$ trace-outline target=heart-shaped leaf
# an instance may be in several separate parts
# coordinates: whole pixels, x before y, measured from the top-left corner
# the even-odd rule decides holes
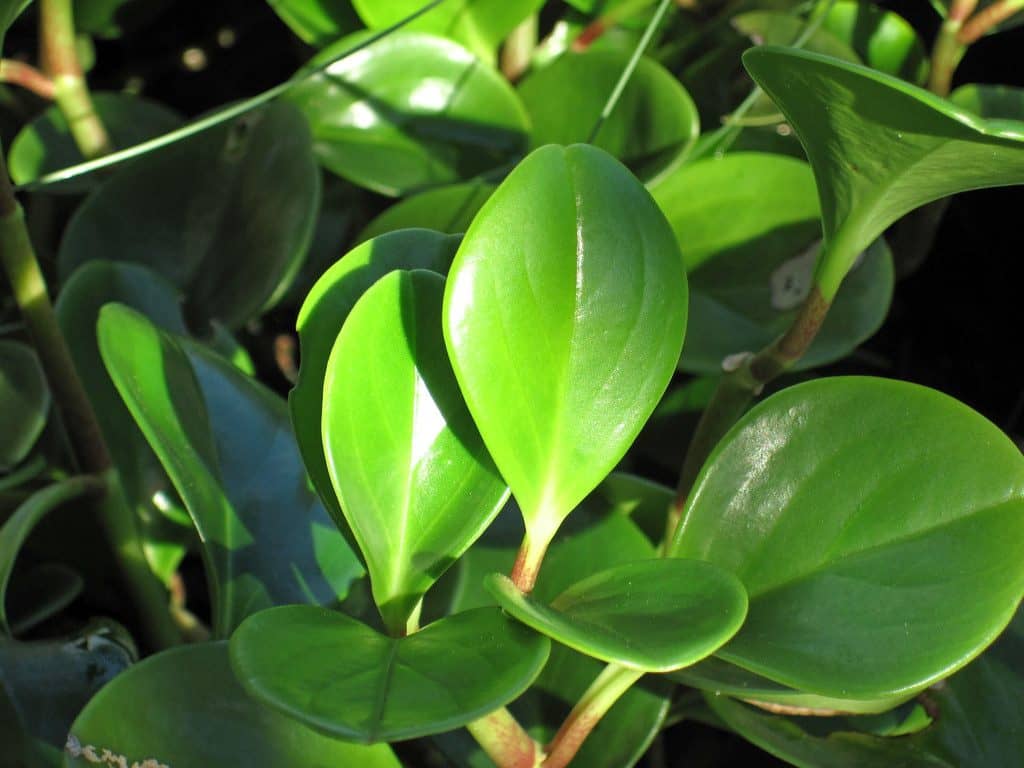
[[[748,413],[714,450],[690,494],[672,549],[674,555],[710,560],[739,575],[750,596],[750,611],[743,628],[719,654],[723,659],[788,686],[829,697],[871,699],[910,693],[952,673],[980,652],[1008,622],[1024,591],[1024,456],[994,425],[958,402],[933,390],[897,381],[852,377],[817,380],[781,391]]]
[[[72,726],[66,751],[68,768],[92,768],[88,747],[95,755],[109,754],[124,759],[124,765],[160,764],[182,768],[205,766],[246,766],[250,768],[280,768],[284,766],[356,766],[368,768],[400,768],[401,764],[386,745],[367,747],[328,738],[256,702],[246,694],[230,670],[227,643],[219,642],[176,648],[151,657],[129,669],[103,688],[85,707]]]
[[[331,603],[344,597],[352,580],[360,574],[360,565],[308,487],[283,402],[219,357],[197,345],[161,331],[136,312],[119,305],[107,305],[99,315],[99,347],[113,381],[188,508],[201,537],[212,597],[214,631],[223,638],[247,615],[270,605],[289,603]]]
[[[299,38],[313,46],[320,47],[333,42],[344,35],[354,32],[361,27],[361,23],[352,6],[351,0],[268,0],[271,7]]]
[[[967,189],[1024,183],[1024,133],[988,123],[928,92],[868,68],[793,49],[766,46],[748,50],[743,57],[745,66],[778,106],[798,134],[814,171],[820,197],[826,250],[815,280],[824,298],[831,301],[856,258],[892,222],[923,204]]]
[[[362,294],[380,278],[396,269],[425,269],[446,274],[460,239],[425,230],[408,230],[385,235],[362,244],[345,255],[318,280],[306,298],[298,315],[297,328],[300,339],[300,365],[297,382],[289,396],[289,408],[301,454],[310,477],[323,502],[350,542],[355,544],[337,501],[326,463],[322,434],[323,386],[332,347],[350,311]]]
[[[66,502],[101,489],[102,485],[92,478],[79,477],[64,480],[35,492],[9,517],[0,529],[0,635],[5,635],[9,637],[12,633],[8,621],[6,607],[6,593],[9,582],[19,551],[33,529],[45,515]]]
[[[816,241],[820,234],[817,194],[810,166],[800,160],[773,154],[738,152],[684,164],[653,186],[652,193],[673,227],[688,266],[691,294],[688,338],[679,367],[693,373],[720,374],[723,358],[734,353],[762,349],[789,327],[813,286],[813,274],[820,250]],[[876,331],[883,321],[891,300],[894,279],[891,255],[883,242],[877,240],[850,272],[839,291],[823,327],[808,351],[793,368],[810,368],[839,359]]]
[[[261,701],[310,726],[335,737],[362,742],[395,741],[447,731],[474,721],[517,698],[539,674],[548,656],[550,641],[506,617],[496,608],[481,608],[442,619],[411,635],[397,638],[385,636],[345,615],[311,607],[291,606],[263,611],[244,622],[231,639],[231,666],[247,691]]]
[[[465,232],[475,215],[494,191],[495,185],[479,180],[427,190],[397,202],[371,221],[356,239],[361,242],[389,232],[410,228],[424,228],[452,234]]]
[[[49,388],[35,352],[29,347],[19,342],[0,339],[0,472],[9,470],[22,461],[29,453],[45,427],[51,399]]]
[[[618,158],[643,180],[650,180],[682,158],[691,147],[699,132],[698,110],[687,92],[673,75],[651,59],[642,58],[613,111],[604,122],[594,140],[594,144]],[[631,55],[631,51],[598,51],[581,54],[567,53],[525,78],[518,89],[533,123],[532,146],[537,147],[550,143],[565,144],[588,141],[590,134]]]
[[[455,42],[428,34],[398,31],[308,77],[289,91],[287,98],[301,108],[312,126],[316,156],[325,168],[357,184],[387,195],[400,196],[424,187],[453,183],[506,164],[525,151],[530,122],[517,96],[502,76]],[[310,62],[309,68],[327,62],[363,39],[357,35],[333,44]]]
[[[409,28],[452,38],[471,50],[484,61],[493,60],[498,47],[519,23],[541,8],[544,0],[446,0],[411,23]],[[386,3],[375,0],[351,0],[361,19],[372,29],[385,28],[411,15],[423,7],[421,0],[390,0]]]
[[[486,585],[499,604],[515,618],[559,642],[589,656],[644,672],[665,672],[693,664],[721,647],[742,625],[747,607],[746,593],[738,580],[725,570],[698,560],[655,559],[632,562],[599,572],[569,587],[547,605],[520,592],[507,577],[492,573]]]
[[[367,563],[375,600],[387,627],[399,635],[428,587],[476,540],[508,499],[508,490],[493,464],[463,402],[444,348],[441,313],[445,278],[428,270],[396,271],[380,279],[354,304],[329,357],[324,384],[323,439],[329,473],[343,512]]]
[[[119,171],[77,209],[60,244],[59,267],[64,280],[79,264],[96,259],[142,263],[158,272],[186,293],[185,313],[199,325],[215,318],[230,326],[238,326],[274,302],[289,285],[308,249],[320,196],[320,177],[313,155],[309,130],[300,112],[290,104],[276,103],[149,154]]]
[[[85,161],[72,137],[66,120],[58,107],[53,105],[21,130],[11,144],[8,161],[11,177],[17,184],[25,184],[50,173]],[[180,127],[183,118],[161,104],[127,94],[98,92],[93,94],[93,105],[115,147],[128,147]],[[77,193],[90,190],[97,185],[97,177],[88,176],[49,189],[55,192]]]
[[[626,451],[667,386],[679,355],[686,324],[687,290],[683,261],[671,229],[647,192],[625,168],[601,150],[584,144],[566,148],[551,146],[535,151],[511,173],[475,218],[454,260],[445,295],[445,340],[459,384],[490,453],[521,507],[528,531],[524,573],[533,575],[547,545],[564,518],[611,470]]]

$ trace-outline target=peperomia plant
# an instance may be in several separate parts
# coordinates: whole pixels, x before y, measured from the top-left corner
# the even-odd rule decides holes
[[[1018,611],[1024,592],[1024,455],[1006,432],[949,394],[879,372],[855,352],[885,323],[900,278],[919,266],[952,194],[1024,182],[1024,90],[975,84],[951,91],[955,69],[971,43],[1014,22],[1018,0],[939,4],[943,21],[930,55],[907,20],[867,0],[781,2],[276,0],[259,9],[274,39],[299,38],[278,51],[293,77],[185,122],[180,102],[89,89],[89,38],[130,40],[172,17],[162,0],[0,2],[0,34],[40,44],[39,67],[13,57],[0,61],[6,146],[0,177],[0,255],[8,280],[0,301],[0,747],[3,765],[141,768],[326,765],[594,768],[683,765],[670,753],[720,749],[707,764],[733,764],[715,728],[798,766],[1016,766],[1024,755],[1024,655]],[[208,51],[188,48],[184,66],[203,70]],[[240,32],[228,25],[215,38],[228,50]]]

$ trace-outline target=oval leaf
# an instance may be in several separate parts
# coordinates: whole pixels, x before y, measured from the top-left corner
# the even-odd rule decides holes
[[[766,46],[748,50],[743,57],[745,67],[783,112],[799,136],[815,174],[821,202],[826,252],[815,277],[825,299],[831,300],[858,255],[895,220],[926,203],[968,189],[1024,183],[1024,132],[1007,130],[954,107],[949,102],[901,80],[866,68],[798,50]]]
[[[445,338],[456,375],[470,410],[488,448],[522,509],[529,536],[542,550],[564,518],[609,473],[628,448],[666,388],[679,355],[686,324],[687,293],[684,263],[670,228],[644,188],[622,166],[600,149],[578,144],[568,148],[550,146],[534,152],[518,166],[484,206],[463,238],[445,292]]]
[[[11,144],[8,162],[11,178],[18,184],[29,183],[47,174],[72,166],[85,160],[74,141],[62,112],[57,106],[52,106],[21,130]],[[98,92],[92,94],[95,110],[115,147],[129,147],[178,128],[183,122],[180,116],[161,104],[127,94]],[[77,193],[90,190],[97,185],[97,177],[89,176],[49,189],[55,192]]]
[[[684,157],[699,134],[699,120],[696,106],[682,85],[663,67],[650,59],[642,58],[613,111],[603,123],[593,143],[617,157],[642,179],[650,179]],[[567,53],[525,78],[518,89],[534,126],[532,141],[534,148],[550,143],[565,144],[586,142],[631,55],[631,51],[592,51],[582,54]]]
[[[185,503],[201,537],[212,597],[215,634],[225,638],[244,617],[267,606],[288,603],[332,603],[346,595],[350,582],[360,574],[359,564],[308,487],[283,402],[221,358],[194,344],[162,332],[137,313],[119,305],[107,305],[99,315],[99,347],[111,377]]]
[[[290,89],[287,98],[301,108],[312,126],[316,156],[325,168],[355,183],[386,195],[399,196],[424,187],[452,183],[504,165],[527,149],[528,118],[514,91],[502,77],[457,43],[427,34],[402,31],[391,34],[360,51],[314,73]],[[329,61],[362,39],[358,36],[339,41],[310,62],[311,67]]]
[[[540,673],[549,653],[550,642],[492,608],[481,608],[442,619],[407,637],[387,637],[342,614],[315,608],[292,606],[267,610],[248,619],[231,638],[231,660],[236,674],[250,695],[296,719],[331,736],[359,742],[396,741],[455,729],[491,712],[518,697]]]
[[[10,470],[27,456],[45,427],[51,399],[47,382],[35,352],[28,346],[18,342],[0,339],[0,472]]]
[[[353,249],[323,274],[306,297],[298,316],[297,327],[300,339],[300,366],[296,385],[289,395],[289,408],[302,458],[312,481],[323,502],[349,541],[357,549],[337,501],[326,463],[322,436],[323,386],[332,347],[350,311],[362,294],[385,274],[397,269],[425,269],[446,274],[460,239],[425,230],[406,230],[376,238]]]
[[[142,157],[116,174],[82,204],[71,219],[61,245],[58,265],[64,280],[79,264],[95,259],[140,263],[155,270],[186,293],[185,313],[198,324],[215,318],[230,326],[238,326],[274,302],[287,287],[304,258],[312,236],[320,194],[320,176],[313,157],[310,133],[301,114],[292,105],[276,103]]]
[[[227,643],[209,643],[173,649],[150,657],[117,677],[95,696],[73,723],[66,750],[68,768],[92,768],[96,762],[88,760],[89,746],[97,756],[109,750],[114,759],[121,756],[125,765],[142,764],[147,760],[176,768],[197,768],[201,766],[243,766],[250,768],[280,768],[284,766],[357,766],[368,768],[400,768],[401,764],[387,746],[360,746],[328,738],[252,700],[230,672]]]
[[[411,272],[394,272],[378,281],[356,304],[342,328],[329,359],[324,384],[323,438],[328,469],[344,514],[367,563],[375,600],[387,627],[400,634],[426,590],[477,539],[505,503],[509,491],[494,466],[462,400],[444,348],[440,322],[445,279],[433,272],[419,270]]]
[[[744,417],[711,454],[690,496],[672,548],[675,555],[710,560],[738,574],[750,596],[750,611],[744,626],[719,657],[786,685],[824,696],[869,699],[911,692],[950,674],[980,652],[1008,622],[1024,591],[1024,456],[998,429],[965,406],[939,392],[897,381],[854,377],[817,380],[775,394]]]
[[[738,580],[725,570],[698,560],[656,559],[629,563],[599,572],[569,587],[547,605],[520,592],[507,577],[492,573],[486,585],[499,604],[515,618],[555,640],[589,656],[643,672],[664,672],[687,666],[713,653],[740,629],[747,609],[746,593]]]

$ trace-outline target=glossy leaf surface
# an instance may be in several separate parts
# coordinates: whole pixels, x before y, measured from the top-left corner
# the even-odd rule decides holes
[[[105,306],[99,318],[99,346],[111,377],[185,503],[201,536],[212,597],[215,634],[225,637],[246,615],[278,603],[332,603],[346,595],[350,582],[360,574],[358,562],[307,485],[305,471],[298,454],[283,402],[219,357],[194,344],[162,332],[138,314],[120,305]]]
[[[789,327],[812,288],[815,265],[820,255],[817,193],[810,167],[800,160],[775,154],[737,152],[684,164],[653,186],[652,193],[675,231],[689,271],[691,298],[688,334],[679,368],[694,373],[717,374],[726,355],[763,348]],[[808,351],[794,367],[799,371],[841,358],[878,329],[886,315],[892,296],[894,278],[891,253],[882,241],[875,242],[852,269],[840,289],[822,328]]]
[[[29,346],[15,341],[0,339],[0,471],[9,470],[23,460],[31,450],[45,427],[51,399],[49,389],[37,356]]]
[[[354,543],[336,498],[327,468],[322,438],[323,387],[330,353],[346,318],[360,296],[381,277],[396,269],[425,269],[444,274],[448,269],[460,239],[421,229],[387,234],[362,244],[345,255],[318,280],[307,296],[299,313],[297,322],[301,351],[298,381],[289,396],[289,408],[302,458],[312,481],[323,502],[348,539]]]
[[[312,235],[320,193],[319,174],[313,155],[310,134],[301,114],[289,104],[276,103],[148,155],[118,172],[80,206],[71,220],[61,244],[58,266],[64,279],[83,262],[99,259],[140,263],[155,270],[186,293],[185,314],[198,323],[215,319],[237,327],[277,299],[302,263]]]
[[[579,145],[539,149],[522,162],[486,203],[465,236],[454,261],[445,296],[445,339],[462,391],[489,450],[520,505],[530,535],[546,543],[566,515],[610,472],[637,434],[666,387],[679,354],[686,323],[687,291],[683,261],[671,230],[647,192],[626,169],[598,148]]]
[[[364,742],[403,740],[450,730],[474,720],[514,700],[537,677],[547,659],[550,641],[508,618],[495,608],[482,608],[442,619],[409,636],[396,638],[382,635],[350,617],[322,609],[292,606],[267,610],[248,619],[231,638],[232,668],[250,695],[308,725],[335,737]]]
[[[441,314],[445,279],[429,270],[395,271],[376,282],[356,303],[343,326],[329,359],[324,384],[323,439],[328,469],[342,509],[367,563],[375,600],[388,627],[399,634],[427,589],[479,536],[505,503],[509,491],[495,468],[463,402],[444,348]]]
[[[11,144],[8,161],[11,178],[18,184],[30,182],[42,176],[85,161],[71,136],[66,120],[59,109],[53,105],[21,130]],[[112,144],[118,148],[128,147],[180,127],[182,120],[179,115],[159,103],[121,93],[98,92],[92,95],[96,112],[108,132]],[[57,187],[53,191],[80,192],[91,190],[97,183],[97,177],[89,177]]]
[[[1024,183],[1024,133],[991,124],[922,89],[866,68],[798,50],[765,46],[747,51],[742,60],[754,78],[774,100],[799,135],[814,172],[820,196],[827,255],[815,276],[825,298],[831,300],[855,259],[893,220],[926,203],[967,189]]]
[[[512,616],[553,639],[591,657],[647,672],[663,672],[687,666],[713,653],[739,629],[746,614],[747,602],[744,588],[732,574],[707,562],[669,558],[637,561],[602,571],[570,586],[548,605],[521,593],[508,578],[494,573],[486,584],[491,593]]]
[[[124,757],[128,765],[150,759],[175,768],[199,768],[203,766],[245,766],[253,768],[356,766],[371,768],[400,768],[401,764],[386,745],[367,747],[328,738],[250,699],[233,675],[229,664],[227,644],[220,642],[180,647],[152,656],[120,675],[91,700],[71,727],[66,768],[84,768],[93,766],[84,752],[91,745],[97,755],[105,750]]]
[[[353,8],[350,0],[268,0],[269,4],[298,37],[311,45],[319,47],[333,42],[339,38],[360,28],[361,23]]]
[[[541,8],[544,0],[447,0],[409,24],[409,28],[448,37],[461,43],[485,61],[492,59],[498,47],[519,23]],[[387,27],[411,15],[423,7],[424,3],[419,0],[390,0],[383,2],[376,0],[352,0],[353,5],[368,27],[376,29]]]
[[[303,110],[312,127],[316,157],[324,167],[356,184],[393,197],[431,186],[453,183],[506,164],[526,150],[529,120],[515,93],[501,75],[456,43],[427,33],[395,32],[357,53],[330,65],[325,71],[313,73],[289,91],[288,98]],[[311,62],[311,66],[328,61],[361,40],[349,37],[328,48]]]
[[[993,424],[958,402],[933,390],[897,381],[851,377],[813,381],[778,392],[744,417],[711,454],[691,494],[672,549],[677,556],[710,560],[738,574],[750,596],[750,614],[737,636],[718,654],[721,658],[791,687],[830,697],[869,699],[911,692],[955,671],[983,649],[1008,622],[1024,590],[1024,456]]]
[[[493,184],[478,180],[459,184],[427,190],[397,202],[371,221],[360,234],[356,240],[364,241],[386,233],[409,228],[424,228],[452,234],[465,232],[476,214],[496,188]]]
[[[699,129],[697,109],[688,93],[668,71],[652,60],[642,58],[615,108],[598,132],[594,143],[619,159],[643,180],[651,179],[684,156],[696,139]],[[518,89],[533,123],[532,146],[537,147],[550,143],[567,144],[587,141],[630,56],[630,51],[594,51],[581,54],[567,53],[525,78]]]

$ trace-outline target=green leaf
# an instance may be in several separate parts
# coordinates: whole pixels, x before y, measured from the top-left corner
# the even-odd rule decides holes
[[[224,638],[246,616],[267,606],[286,603],[331,603],[343,597],[361,568],[308,487],[283,402],[219,357],[190,342],[162,332],[139,314],[119,305],[107,305],[99,315],[99,346],[110,375],[185,503],[201,536],[212,598],[214,632]]]
[[[368,223],[356,239],[362,242],[392,231],[411,228],[424,228],[452,234],[465,232],[475,215],[494,191],[495,185],[479,180],[432,189],[411,196],[396,203]]]
[[[516,159],[526,148],[530,122],[518,97],[501,75],[456,43],[428,34],[402,31],[390,35],[320,71],[311,72],[305,80],[292,88],[286,98],[300,107],[312,126],[315,154],[324,167],[354,183],[386,195],[399,196],[426,187],[453,183],[494,169]],[[358,43],[366,34],[360,33],[327,48],[306,66],[317,67]]]
[[[429,587],[476,540],[508,499],[508,489],[490,459],[461,397],[444,348],[441,313],[445,279],[433,272],[418,270],[410,272],[396,271],[379,280],[356,303],[343,326],[329,358],[324,384],[323,439],[328,469],[342,509],[367,564],[375,600],[386,625],[395,634],[403,633],[408,619]]]
[[[862,700],[821,696],[790,688],[712,656],[688,668],[669,673],[669,678],[685,685],[717,695],[725,695],[749,701],[809,710],[816,710],[823,714],[843,713],[860,714],[870,714],[881,713],[891,709],[907,699],[908,695],[867,700]]]
[[[591,575],[598,568],[607,568],[655,556],[654,547],[628,516],[638,510],[633,478],[612,475],[581,503],[562,527],[548,554],[533,594],[537,600],[550,601],[571,585]],[[648,676],[632,687],[613,705],[584,743],[573,764],[585,768],[620,768],[636,764],[656,735],[668,709],[671,687],[661,678]],[[603,669],[603,663],[555,643],[546,666],[531,688],[509,706],[512,712],[538,743],[549,744],[573,706]],[[463,569],[453,611],[494,604],[484,587],[485,576],[496,571],[507,572],[512,568],[523,532],[521,515],[511,503],[459,562]],[[463,766],[475,755],[485,759],[475,743],[460,744],[457,733],[439,736],[442,748],[450,755],[456,749]],[[662,530],[667,502],[660,508]]]
[[[651,59],[642,58],[615,108],[602,125],[593,143],[618,158],[643,180],[650,180],[684,158],[699,134],[699,120],[696,107],[689,95],[672,74]],[[631,51],[598,51],[580,54],[568,53],[526,77],[517,89],[533,122],[532,146],[586,142],[631,55]]]
[[[137,30],[154,17],[169,4],[169,0],[74,0],[75,31],[107,39],[116,39],[126,32]]]
[[[925,82],[929,68],[928,55],[924,46],[912,25],[897,13],[880,7],[872,2],[851,0],[838,0],[832,3],[821,3],[819,7],[825,12],[820,27],[850,46],[864,64],[878,71],[898,77],[919,85]]]
[[[321,47],[333,42],[344,35],[354,32],[362,26],[350,0],[268,0],[270,5],[278,15],[292,30],[297,36],[310,45]]]
[[[689,269],[691,296],[688,338],[679,367],[692,373],[717,374],[725,357],[734,353],[761,349],[788,329],[813,286],[813,272],[819,256],[820,228],[816,190],[810,166],[800,160],[773,154],[738,152],[684,164],[653,186],[652,193],[673,227]],[[821,365],[843,357],[877,330],[885,318],[891,300],[894,278],[891,254],[883,241],[876,241],[855,265],[841,287],[823,327],[805,356],[794,366],[798,370]]]
[[[519,23],[541,8],[544,0],[447,0],[412,23],[408,28],[448,37],[464,45],[484,61],[493,61],[498,47]],[[390,0],[386,3],[375,0],[351,0],[354,7],[367,26],[374,29],[390,26],[421,8],[423,4],[420,0]]]
[[[8,585],[5,601],[11,633],[15,636],[20,635],[58,614],[73,602],[82,592],[85,586],[83,578],[73,569],[54,563],[44,563],[29,569]]]
[[[1010,86],[981,84],[973,83],[956,88],[948,98],[957,106],[970,111],[982,118],[1024,121],[1024,89]],[[1024,131],[1024,127],[1018,130]]]
[[[741,34],[752,39],[756,45],[768,44],[772,45],[791,46],[805,34],[808,27],[808,21],[800,16],[782,10],[753,10],[736,15],[731,20],[731,24]],[[861,63],[861,59],[849,45],[822,25],[812,30],[800,48],[854,63]]]
[[[725,660],[789,686],[828,697],[869,699],[908,694],[952,673],[984,649],[1008,622],[1024,591],[1024,564],[1018,544],[1024,536],[1024,456],[997,428],[959,402],[932,390],[898,381],[852,377],[813,381],[780,391],[747,414],[714,450],[691,492],[671,551],[677,556],[710,560],[737,574],[750,594],[750,611],[744,627],[718,655]]]
[[[644,672],[664,672],[693,664],[721,647],[741,626],[747,610],[746,593],[738,580],[725,570],[697,560],[655,559],[632,562],[599,572],[569,587],[547,605],[520,592],[507,577],[492,573],[486,585],[500,605],[515,618],[555,640],[589,656]]]
[[[367,747],[330,739],[257,703],[247,695],[230,671],[227,643],[208,643],[172,649],[148,658],[117,677],[97,694],[74,721],[68,741],[67,768],[91,768],[95,764],[86,757],[86,748],[92,746],[97,755],[106,750],[124,758],[128,766],[149,759],[177,768],[197,768],[201,766],[245,766],[249,768],[280,768],[284,766],[358,766],[362,768],[400,768],[401,764],[386,745]]]
[[[29,453],[45,427],[51,400],[49,388],[35,352],[29,347],[19,342],[0,339],[0,471],[8,471],[21,462]]]
[[[460,239],[424,230],[408,230],[381,236],[356,247],[330,268],[317,282],[307,296],[298,315],[297,328],[300,339],[300,365],[297,382],[289,396],[289,409],[301,455],[314,487],[332,516],[355,549],[355,544],[336,498],[325,458],[322,435],[323,388],[330,352],[346,318],[360,296],[381,277],[395,269],[426,269],[446,274]]]
[[[83,157],[70,133],[66,120],[57,106],[52,106],[23,128],[13,140],[8,157],[10,176],[18,184],[29,183],[45,175],[83,161]],[[130,146],[178,128],[183,123],[180,116],[161,104],[124,93],[99,92],[93,94],[93,104],[115,147]],[[97,177],[89,176],[50,189],[56,192],[79,193],[93,189],[97,184]]]
[[[440,620],[406,637],[387,637],[346,616],[317,608],[288,606],[262,612],[245,621],[231,639],[232,668],[249,694],[309,726],[335,737],[362,742],[392,741],[414,738],[457,728],[489,713],[518,697],[538,675],[548,657],[550,642],[492,608],[480,608]]]
[[[10,636],[11,632],[6,611],[6,593],[9,582],[19,551],[33,529],[45,516],[59,506],[85,494],[97,491],[102,485],[92,478],[78,477],[64,480],[35,492],[26,501],[21,504],[0,529],[0,634]]]
[[[154,502],[155,494],[168,490],[169,482],[161,465],[115,387],[103,364],[96,335],[96,329],[101,307],[110,302],[122,303],[144,314],[155,325],[166,331],[184,335],[187,331],[182,315],[180,291],[155,273],[139,265],[98,260],[83,265],[73,273],[61,290],[55,309],[58,322],[87,395],[96,413],[101,414],[100,426],[128,504],[134,511],[148,563],[165,583],[184,555],[184,546],[191,535],[191,520],[186,530],[170,522]]]
[[[856,258],[888,226],[903,215],[931,201],[968,189],[1024,183],[1024,132],[1010,131],[954,107],[947,101],[903,81],[860,66],[801,51],[767,46],[747,50],[742,60],[753,77],[777,104],[801,139],[814,172],[821,202],[826,252],[815,279],[825,299],[830,301]]]
[[[7,31],[21,12],[28,6],[31,0],[0,0],[0,50],[2,50],[2,45]]]
[[[552,146],[535,151],[515,169],[476,216],[457,253],[445,291],[445,337],[453,367],[470,410],[488,449],[522,509],[530,541],[540,555],[564,518],[610,472],[632,442],[668,384],[679,355],[686,322],[687,292],[683,261],[671,230],[645,189],[618,163],[598,148],[580,145],[565,148]]]
[[[58,266],[64,279],[83,262],[99,259],[140,263],[160,273],[186,294],[185,312],[197,327],[214,318],[234,328],[274,303],[290,283],[305,256],[312,235],[320,193],[319,174],[313,157],[310,133],[299,111],[286,103],[276,103],[146,156],[116,173],[80,206],[71,220],[61,244]]]
[[[29,733],[35,738],[59,748],[63,747],[72,720],[91,697],[132,663],[135,653],[124,630],[113,623],[94,622],[67,638],[23,643],[0,641],[0,682],[5,683],[11,699]]]

